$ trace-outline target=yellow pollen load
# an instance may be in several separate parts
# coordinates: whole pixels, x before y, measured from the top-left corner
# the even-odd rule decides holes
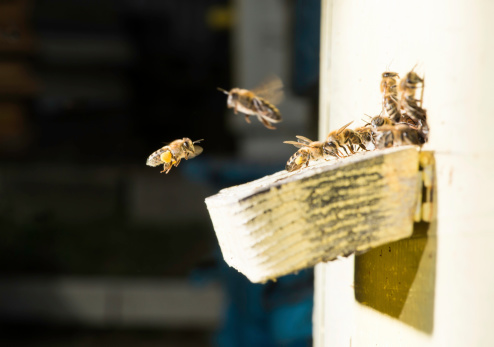
[[[160,157],[163,162],[168,163],[172,160],[172,155],[170,151],[165,151],[167,152],[162,153]]]
[[[297,160],[295,161],[297,165],[299,165],[303,163],[304,161],[305,163],[305,160],[303,156],[299,156],[295,159]]]

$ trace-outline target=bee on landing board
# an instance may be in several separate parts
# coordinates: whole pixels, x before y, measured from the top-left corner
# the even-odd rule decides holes
[[[395,122],[399,122],[401,114],[400,113],[398,103],[398,81],[399,77],[398,73],[386,71],[387,72],[382,73],[382,78],[380,86],[380,90],[383,96],[383,110],[388,118],[389,118]]]
[[[291,144],[300,149],[288,159],[285,169],[290,172],[297,170],[301,168],[305,165],[307,167],[310,160],[316,160],[324,157],[324,152],[323,150],[324,142],[318,141],[313,141],[303,136],[297,135],[298,142],[292,141],[284,141],[284,143]]]
[[[339,150],[341,149],[345,152],[346,156],[349,156],[347,149],[353,154],[360,148],[364,150],[367,150],[360,137],[355,131],[347,128],[353,121],[338,129],[329,133],[327,138],[324,144],[323,148],[326,155],[330,155],[336,158],[341,158],[342,156]]]
[[[426,110],[422,108],[424,85],[424,79],[419,77],[413,70],[408,72],[406,76],[401,80],[398,88],[401,93],[401,99],[400,97],[399,107],[404,111],[400,122],[408,124],[413,127],[417,128],[423,135],[423,136],[427,142],[429,130],[427,122]],[[417,89],[421,89],[420,98],[416,98]]]
[[[425,141],[421,133],[416,129],[405,124],[400,123],[393,126],[387,125],[382,126],[375,129],[375,138],[376,148],[381,149],[395,146],[412,145],[422,145]]]
[[[391,119],[380,115],[378,115],[373,117],[367,116],[371,118],[369,123],[366,124],[366,126],[370,125],[375,128],[380,126],[387,125],[394,125],[395,123],[396,122]]]
[[[261,123],[268,129],[277,129],[270,123],[278,123],[282,121],[281,113],[275,105],[279,104],[283,97],[283,84],[279,78],[273,76],[257,88],[251,90],[236,88],[234,88],[229,91],[219,88],[217,89],[228,95],[227,106],[229,108],[233,108],[236,115],[239,112],[244,113],[246,122],[250,123],[249,116],[256,116]]]
[[[359,136],[363,144],[367,150],[371,150],[375,149],[374,140],[374,135],[373,130],[371,127],[367,126],[363,126],[354,129],[355,131]]]
[[[177,167],[182,159],[188,160],[197,156],[202,153],[203,149],[199,145],[194,145],[203,139],[192,142],[189,138],[182,138],[174,141],[154,152],[147,159],[146,165],[154,167],[163,164],[163,170],[161,173],[165,172],[167,174],[173,166]]]

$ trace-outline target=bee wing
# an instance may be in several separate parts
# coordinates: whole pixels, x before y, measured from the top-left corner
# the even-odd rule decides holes
[[[284,143],[289,144],[291,144],[298,148],[300,148],[304,147],[304,144],[300,143],[301,142],[291,141],[284,141]]]
[[[195,145],[194,148],[194,153],[189,155],[188,158],[189,159],[193,158],[199,155],[203,152],[203,148],[201,146]]]
[[[338,128],[337,134],[339,134],[344,130],[351,124],[354,122],[352,121],[347,124],[343,126],[339,129]]]
[[[312,140],[311,140],[306,137],[298,135],[295,136],[300,140],[297,140],[301,143],[307,144],[307,145],[313,142]]]
[[[267,78],[257,87],[251,90],[257,96],[265,99],[274,105],[276,105],[282,102],[284,95],[283,89],[283,84],[280,78],[274,75],[272,75]]]

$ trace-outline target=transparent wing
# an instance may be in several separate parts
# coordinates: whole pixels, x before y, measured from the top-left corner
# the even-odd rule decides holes
[[[195,145],[194,146],[194,153],[189,155],[188,158],[189,159],[193,158],[199,155],[203,152],[203,148],[201,146]]]
[[[257,96],[265,99],[271,103],[276,105],[282,102],[284,95],[283,88],[283,84],[280,78],[275,75],[271,75],[265,79],[259,86],[251,90]]]
[[[301,143],[307,144],[307,145],[313,142],[312,140],[311,140],[306,137],[298,135],[295,136],[300,140],[297,140]]]
[[[343,126],[339,129],[338,128],[337,134],[339,134],[344,130],[350,125],[354,122],[352,121],[347,124]]]
[[[305,145],[299,142],[293,141],[284,141],[284,143],[289,144],[291,144],[298,148],[300,148],[304,146]]]

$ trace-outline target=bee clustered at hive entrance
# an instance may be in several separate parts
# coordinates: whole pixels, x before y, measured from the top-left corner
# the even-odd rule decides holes
[[[365,151],[375,149],[381,149],[406,145],[422,145],[428,141],[429,129],[427,122],[426,111],[422,106],[423,101],[424,81],[417,73],[412,70],[398,83],[399,74],[395,72],[383,72],[380,87],[382,95],[382,113],[374,117],[369,117],[370,121],[364,126],[353,129],[348,128],[353,121],[336,130],[330,132],[325,141],[313,141],[297,134],[297,141],[284,141],[301,149],[291,156],[286,165],[286,171],[294,171],[308,166],[311,160],[315,160],[332,158],[337,159],[350,156],[361,150]],[[420,89],[420,99],[416,96]]]

